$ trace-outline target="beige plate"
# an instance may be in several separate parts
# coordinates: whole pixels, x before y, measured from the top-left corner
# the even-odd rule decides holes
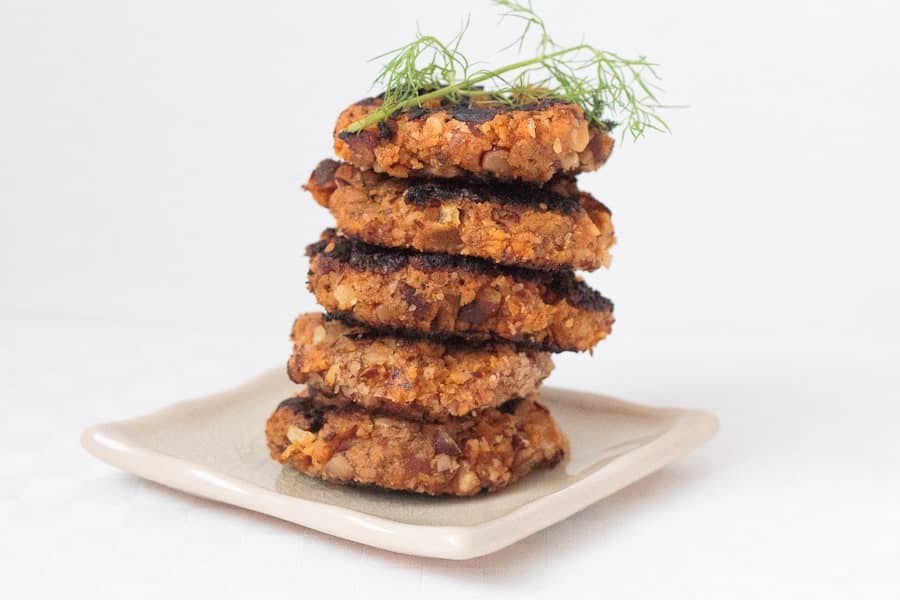
[[[263,432],[265,421],[278,402],[298,391],[279,367],[230,391],[182,402],[141,418],[93,426],[82,434],[82,444],[90,453],[110,464],[140,476],[186,492],[261,512],[333,535],[401,553],[463,560],[494,552],[563,519],[673,461],[713,436],[719,425],[712,414],[679,409],[645,407],[597,395],[544,387],[540,396],[571,440],[571,457],[555,469],[538,471],[503,491],[467,499],[422,497],[412,494],[326,484],[281,467],[269,457]]]

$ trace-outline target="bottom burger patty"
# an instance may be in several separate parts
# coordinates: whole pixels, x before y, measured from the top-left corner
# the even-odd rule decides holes
[[[454,418],[443,423],[428,423],[379,415],[349,403],[339,406],[330,405],[328,398],[309,390],[281,403],[266,423],[266,436],[272,458],[307,475],[342,484],[362,484],[434,495],[470,496],[482,491],[497,491],[539,467],[552,467],[559,463],[568,451],[568,441],[546,409],[531,398],[511,400],[497,408],[484,410],[475,415]]]

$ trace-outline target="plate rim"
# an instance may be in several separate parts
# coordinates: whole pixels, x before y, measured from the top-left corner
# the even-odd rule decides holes
[[[284,371],[273,368],[229,389],[174,403],[138,417],[92,425],[82,432],[79,442],[87,452],[110,465],[173,489],[271,516],[334,536],[403,554],[458,560],[472,559],[498,551],[566,518],[676,460],[714,436],[720,426],[717,417],[708,411],[670,407],[653,407],[604,396],[604,402],[635,412],[671,412],[675,417],[670,428],[652,441],[614,458],[592,473],[559,490],[534,499],[496,518],[472,525],[419,525],[397,521],[328,503],[286,495],[208,468],[204,465],[154,450],[140,444],[128,433],[127,429],[161,420],[188,407],[233,400],[222,395],[239,395],[242,390],[259,384]],[[569,394],[594,393],[548,386],[546,388]]]

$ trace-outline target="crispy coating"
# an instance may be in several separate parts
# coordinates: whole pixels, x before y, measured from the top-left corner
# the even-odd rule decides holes
[[[519,180],[542,184],[558,174],[597,170],[608,158],[613,148],[613,139],[604,131],[588,122],[580,106],[557,101],[545,100],[520,109],[492,106],[455,106],[434,102],[423,107],[400,112],[380,123],[353,134],[343,131],[348,125],[378,109],[382,104],[382,98],[369,98],[353,104],[341,113],[334,129],[334,148],[337,155],[359,168],[402,178],[417,176],[451,178],[469,175],[486,179]]]
[[[306,248],[310,257],[309,288],[326,311],[378,329],[398,330],[405,334],[412,332],[439,337],[461,337],[473,340],[505,339],[518,344],[550,351],[587,351],[609,334],[614,319],[612,303],[568,271],[548,272],[499,266],[478,259],[440,254],[427,254],[376,247],[338,235],[332,230],[326,230],[319,242]]]
[[[452,416],[462,416],[474,410],[495,407],[515,397],[523,397],[536,392],[540,383],[554,369],[549,353],[519,349],[508,343],[473,344],[402,338],[389,335],[376,335],[366,328],[350,326],[335,320],[327,320],[319,313],[301,314],[295,321],[292,332],[294,351],[288,363],[288,375],[296,383],[308,383],[324,395],[341,396],[366,408],[409,418],[442,421]]]
[[[380,246],[409,248],[424,252],[477,256],[498,263],[544,269],[575,269],[594,270],[611,262],[609,251],[615,240],[609,209],[586,193],[579,192],[572,178],[557,178],[543,188],[521,183],[500,183],[488,184],[451,180],[415,181],[391,178],[331,160],[323,160],[313,172],[306,186],[316,200],[332,212],[339,228],[346,234]]]
[[[483,490],[493,492],[506,486],[538,467],[552,467],[560,462],[568,450],[568,442],[546,409],[532,400],[512,400],[498,408],[481,411],[478,416],[460,417],[438,424],[378,415],[351,404],[340,407],[328,406],[329,401],[311,390],[281,403],[266,423],[266,437],[272,457],[283,464],[288,464],[302,473],[340,484],[362,484],[434,495],[472,496]]]

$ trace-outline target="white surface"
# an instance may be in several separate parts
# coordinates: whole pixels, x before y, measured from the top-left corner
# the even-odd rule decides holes
[[[387,597],[448,597],[457,592],[515,597],[525,594],[593,593],[600,586],[612,597],[897,598],[900,519],[897,376],[890,348],[859,348],[857,360],[808,347],[737,346],[729,341],[692,339],[690,347],[622,336],[611,338],[602,360],[579,356],[559,360],[550,384],[600,387],[607,393],[658,406],[676,403],[718,412],[722,429],[714,439],[678,463],[547,530],[494,555],[462,564],[405,557],[341,541],[272,519],[180,494],[114,470],[83,452],[78,445],[79,430],[98,420],[134,416],[159,407],[163,401],[230,387],[284,354],[284,336],[246,336],[98,323],[81,324],[0,319],[0,394],[7,409],[0,438],[5,485],[0,490],[2,584],[37,596],[156,598],[214,591],[224,597],[238,597],[240,592],[292,594],[301,586],[305,594],[327,593],[334,585]]]
[[[371,550],[165,490],[111,470],[77,448],[79,429],[95,421],[141,414],[165,401],[225,388],[285,357],[289,319],[314,305],[303,289],[302,248],[330,219],[297,189],[316,161],[330,153],[329,134],[337,109],[363,94],[373,70],[362,59],[405,40],[418,16],[424,28],[448,33],[456,24],[445,3],[155,2],[51,2],[6,0],[0,7],[0,400],[5,413],[0,425],[0,585],[26,597],[179,597],[199,592],[310,595],[335,589],[398,597],[582,593],[615,597],[897,597],[900,593],[900,434],[897,258],[900,254],[896,140],[900,133],[895,2],[877,1],[555,3],[538,1],[561,38],[581,35],[621,52],[643,52],[663,64],[668,101],[692,106],[668,115],[675,134],[619,147],[606,168],[582,181],[613,209],[620,240],[613,269],[589,278],[617,303],[617,332],[590,356],[563,356],[550,383],[594,389],[638,402],[685,405],[716,411],[723,424],[718,437],[687,460],[496,556],[460,565],[407,558]],[[473,12],[472,55],[498,47],[489,10],[475,1],[453,3],[452,13]]]

